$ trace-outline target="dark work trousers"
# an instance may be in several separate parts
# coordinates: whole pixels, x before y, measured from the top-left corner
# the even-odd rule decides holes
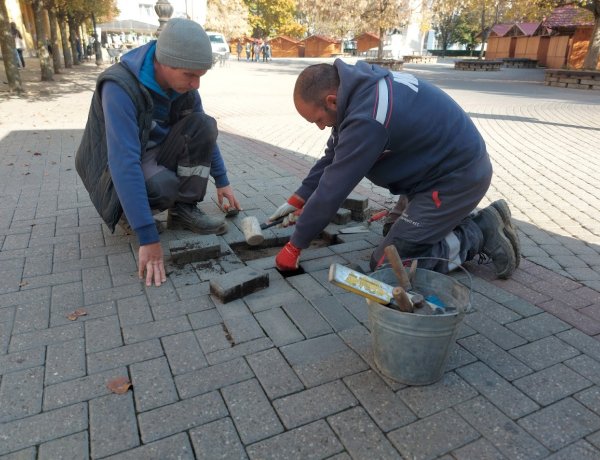
[[[218,133],[216,121],[211,117],[203,113],[194,112],[188,115],[173,125],[167,137],[163,143],[146,151],[142,156],[142,165],[150,207],[161,211],[173,207],[176,202],[195,203],[202,201],[206,193],[212,158]]]
[[[394,244],[403,260],[428,257],[445,260],[424,259],[419,262],[419,268],[429,269],[442,273],[447,273],[456,268],[464,262],[472,259],[480,250],[483,245],[483,236],[481,231],[469,215],[474,210],[489,188],[492,171],[487,155],[475,169],[480,178],[483,173],[484,180],[473,181],[459,180],[452,184],[444,184],[439,187],[409,196],[405,209],[392,226],[386,236],[372,254],[370,265],[372,271],[389,261],[385,260],[384,247]]]

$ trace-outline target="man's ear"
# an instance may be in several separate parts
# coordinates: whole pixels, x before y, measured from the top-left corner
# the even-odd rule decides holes
[[[333,110],[337,110],[337,96],[334,92],[334,94],[330,94],[326,96],[325,100],[325,104],[328,109]]]

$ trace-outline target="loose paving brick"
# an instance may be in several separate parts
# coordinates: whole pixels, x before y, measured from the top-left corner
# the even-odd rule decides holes
[[[600,417],[572,398],[566,398],[537,412],[519,420],[519,424],[551,450],[555,451],[563,448],[569,444],[594,432],[600,429]]]
[[[89,402],[90,420],[90,450],[91,456],[97,458],[107,456],[139,445],[138,431],[135,414],[132,393],[128,392],[122,395],[112,394],[94,399]]]
[[[252,379],[229,386],[221,390],[225,401],[240,437],[244,444],[250,444],[272,436],[284,431],[284,430],[266,396],[255,379]]]
[[[224,303],[240,298],[246,295],[265,288],[269,286],[269,277],[267,273],[261,270],[248,267],[239,269],[220,276],[210,281],[211,293]]]
[[[377,424],[382,431],[387,432],[415,421],[417,417],[403,401],[398,394],[393,392],[374,371],[370,370],[344,378],[344,382],[357,398],[360,402],[362,407],[367,411],[369,415]]]
[[[373,421],[362,408],[358,407],[327,418],[327,420],[350,455],[354,458],[402,459],[401,455],[392,446],[388,440]]]
[[[143,413],[138,416],[139,430],[144,444],[190,429],[229,415],[224,403],[218,392],[213,392],[188,399]]]
[[[200,427],[190,430],[190,437],[196,453],[196,460],[212,460],[218,458],[226,459],[227,458],[244,460],[248,458],[235,428],[231,419],[229,417],[203,425]]]
[[[339,380],[319,386],[298,393],[275,400],[273,405],[279,416],[288,430],[308,423],[355,406],[358,402],[351,393],[340,380]]]
[[[219,257],[221,253],[221,246],[220,239],[215,235],[204,235],[199,237],[173,240],[169,242],[169,246],[171,257],[171,261],[176,264],[183,264],[203,261]]]
[[[254,444],[246,448],[250,459],[274,459],[297,458],[308,458],[323,459],[343,450],[343,446],[325,421],[321,420],[295,429]]]

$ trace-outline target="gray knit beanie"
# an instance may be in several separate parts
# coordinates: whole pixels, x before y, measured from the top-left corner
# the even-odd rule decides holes
[[[155,56],[159,63],[165,65],[176,68],[200,70],[206,70],[212,68],[212,50],[209,38],[203,28],[197,23],[191,20],[182,18],[173,18],[168,20],[165,26],[161,32],[157,41]]]

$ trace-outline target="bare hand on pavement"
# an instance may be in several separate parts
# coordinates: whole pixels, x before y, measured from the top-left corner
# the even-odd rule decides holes
[[[140,246],[138,253],[139,257],[138,274],[140,279],[144,279],[144,273],[145,277],[146,286],[151,286],[153,281],[157,287],[166,281],[166,274],[164,265],[163,252],[159,242],[149,244]]]
[[[240,204],[235,196],[233,189],[229,184],[228,186],[217,188],[217,195],[218,205],[222,210],[226,212],[230,209],[236,209],[241,211],[242,209]],[[227,199],[228,203],[224,203],[224,198]]]

